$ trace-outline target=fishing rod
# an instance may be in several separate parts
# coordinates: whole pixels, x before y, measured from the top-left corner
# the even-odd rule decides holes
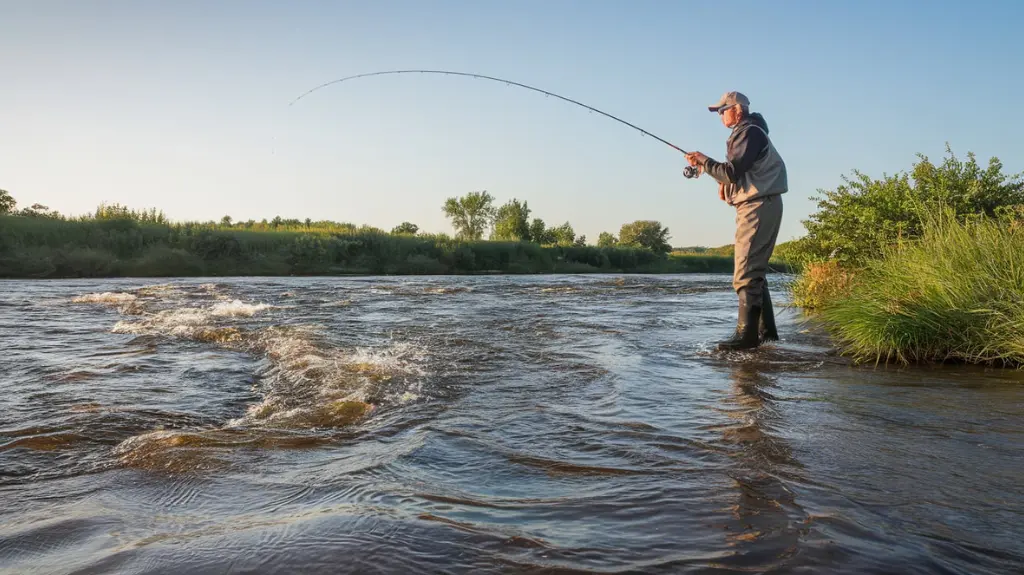
[[[310,94],[316,91],[331,85],[354,79],[380,75],[413,73],[461,76],[490,80],[527,89],[560,99],[585,108],[591,111],[596,112],[633,128],[667,145],[683,154],[688,153],[674,144],[618,117],[577,101],[545,90],[513,81],[474,73],[440,70],[417,70],[393,70],[359,74],[331,81],[320,85],[307,91],[289,103],[289,107]],[[685,166],[683,172],[685,178],[697,178],[700,174],[699,169],[693,166]]]

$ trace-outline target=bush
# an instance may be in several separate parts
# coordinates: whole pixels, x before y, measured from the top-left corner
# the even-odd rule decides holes
[[[869,261],[857,275],[855,288],[828,294],[820,312],[822,321],[846,352],[859,360],[911,362],[954,360],[975,363],[1024,364],[1024,231],[1012,221],[982,217],[962,220],[952,211],[923,221],[920,239],[885,248],[879,258]]]
[[[435,259],[425,255],[417,254],[408,256],[405,261],[405,268],[409,274],[434,275],[440,275],[446,273],[446,267]]]
[[[843,178],[846,183],[833,190],[822,191],[817,203],[818,210],[803,222],[808,232],[796,249],[809,260],[836,261],[847,266],[856,266],[877,255],[881,250],[898,242],[920,237],[924,218],[938,210],[950,209],[958,220],[978,214],[993,218],[1006,207],[1024,204],[1024,182],[1019,175],[1011,176],[1002,173],[1002,163],[996,158],[991,158],[987,168],[982,168],[971,153],[965,163],[958,160],[947,145],[947,159],[940,165],[935,165],[922,155],[909,174],[905,173],[873,179],[858,171],[854,171],[855,179]]]
[[[205,275],[206,267],[200,258],[181,249],[158,246],[149,250],[137,259],[121,263],[118,275],[142,277],[159,277],[194,276]]]
[[[59,253],[55,259],[55,275],[67,277],[107,277],[113,272],[117,261],[113,254],[107,251],[89,248],[82,248],[72,250],[66,253]]]

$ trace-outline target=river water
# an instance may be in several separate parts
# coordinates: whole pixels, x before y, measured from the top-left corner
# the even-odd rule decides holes
[[[753,352],[717,353],[712,342],[730,332],[736,317],[729,275],[609,276],[539,276],[7,281],[0,289],[0,573],[607,573],[1019,573],[1024,567],[1024,372],[963,367],[851,367],[796,311],[779,309],[780,342]]]

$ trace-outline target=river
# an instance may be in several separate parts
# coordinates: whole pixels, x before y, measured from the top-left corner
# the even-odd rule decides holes
[[[794,573],[1018,573],[1024,570],[1024,372],[960,366],[927,367],[851,366],[794,309],[777,310],[782,341],[753,352],[718,353],[712,343],[731,332],[736,316],[729,275],[636,276],[524,276],[7,281],[0,284],[0,561],[1,573]]]

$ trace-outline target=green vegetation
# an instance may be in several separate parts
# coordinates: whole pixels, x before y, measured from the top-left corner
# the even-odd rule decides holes
[[[568,223],[549,229],[537,218],[527,227],[528,207],[513,200],[500,210],[488,210],[492,200],[483,192],[445,203],[462,227],[458,236],[422,234],[414,223],[404,222],[389,233],[376,228],[336,222],[287,219],[235,222],[227,215],[218,222],[172,223],[158,210],[134,211],[120,205],[102,205],[92,214],[71,219],[40,205],[15,213],[13,197],[2,195],[7,215],[0,215],[0,278],[47,278],[134,276],[146,277],[253,275],[414,274],[527,273],[641,273],[732,272],[732,258],[703,255],[670,255],[644,247],[642,238],[611,247],[587,246]],[[517,225],[494,230],[493,237],[511,233],[513,239],[489,241],[478,239],[499,214]],[[650,237],[665,239],[668,231],[653,221],[632,226],[651,231]],[[531,240],[537,232],[544,244]]]
[[[938,166],[921,154],[910,172],[874,179],[858,171],[854,171],[855,178],[843,178],[844,184],[833,190],[823,190],[817,198],[817,211],[803,222],[808,234],[796,243],[797,253],[791,254],[807,261],[835,261],[848,266],[857,266],[875,257],[884,249],[902,240],[921,238],[926,216],[950,209],[960,221],[976,215],[996,217],[1024,204],[1024,183],[1019,176],[1004,175],[1002,163],[996,158],[991,158],[986,169],[980,166],[972,153],[965,162],[957,159],[947,146],[947,159]]]
[[[525,201],[521,203],[514,199],[497,209],[494,225],[494,231],[491,236],[491,240],[504,241],[530,241],[532,235],[529,220],[530,209]]]
[[[8,191],[0,189],[0,215],[4,214],[8,214],[12,212],[16,206],[16,202]]]
[[[994,363],[1024,365],[1024,229],[1016,222],[985,218],[963,221],[947,214],[924,220],[920,240],[886,247],[880,257],[868,261],[852,280],[852,288],[823,307],[821,316],[826,326],[850,354],[860,359],[911,361],[954,360],[975,363]]]
[[[393,228],[391,233],[395,235],[416,235],[419,230],[418,226],[409,222],[405,222]]]
[[[486,228],[492,223],[497,211],[493,206],[493,198],[487,191],[481,192],[472,192],[460,198],[452,197],[447,200],[443,208],[446,216],[450,218],[457,231],[456,238],[467,240],[480,240]]]
[[[1004,174],[999,160],[993,157],[983,169],[970,153],[966,162],[958,160],[947,147],[948,158],[937,166],[921,155],[911,172],[874,180],[857,172],[857,178],[819,197],[817,212],[804,222],[808,235],[779,246],[776,256],[801,272],[790,287],[794,303],[809,310],[831,333],[844,351],[859,360],[911,362],[952,360],[976,363],[1024,364],[1024,194],[1024,179]]]

